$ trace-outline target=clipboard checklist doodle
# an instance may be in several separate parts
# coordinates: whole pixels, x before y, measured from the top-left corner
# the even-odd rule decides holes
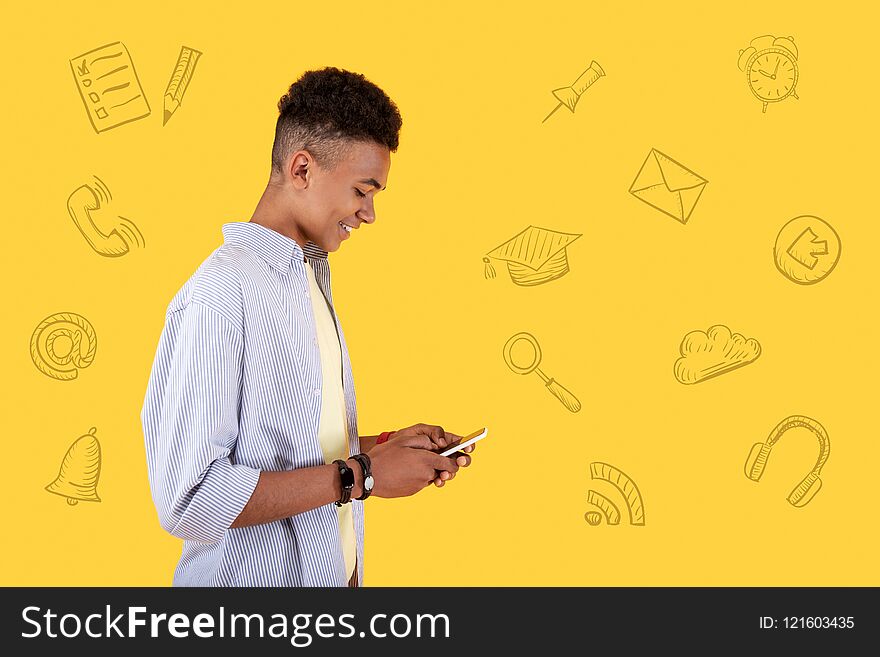
[[[151,110],[140,83],[129,52],[123,43],[117,41],[87,52],[71,59],[70,64],[76,84],[94,130],[99,133],[136,120],[149,116]]]

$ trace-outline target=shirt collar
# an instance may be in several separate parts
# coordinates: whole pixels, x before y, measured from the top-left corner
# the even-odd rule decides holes
[[[252,250],[269,264],[284,272],[288,271],[294,260],[301,260],[305,257],[316,259],[326,259],[328,254],[312,242],[307,242],[304,249],[293,239],[255,222],[231,222],[223,224],[222,231],[226,243],[231,243],[243,245]]]

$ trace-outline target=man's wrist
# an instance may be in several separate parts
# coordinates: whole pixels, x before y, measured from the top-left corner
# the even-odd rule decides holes
[[[350,458],[345,461],[347,466],[353,470],[355,479],[354,486],[351,492],[351,499],[354,499],[363,495],[363,479],[364,481],[363,471],[359,463],[354,458]],[[340,485],[340,492],[341,490],[341,483]]]
[[[359,436],[360,451],[365,453],[369,451],[376,446],[377,442],[376,442],[379,437],[378,435],[374,436]]]
[[[338,476],[336,480],[338,483],[337,489],[339,492],[339,496],[334,503],[338,508],[351,501],[354,489],[355,479],[355,470],[349,466],[349,464],[341,459],[335,459],[332,465],[337,468]]]

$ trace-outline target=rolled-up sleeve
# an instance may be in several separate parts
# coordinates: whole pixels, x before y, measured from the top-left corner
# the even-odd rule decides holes
[[[220,312],[198,301],[190,301],[185,307],[168,313],[159,341],[141,414],[151,492],[162,527],[173,535],[183,539],[210,543],[219,541],[249,500],[260,476],[260,470],[235,462],[235,451],[239,436],[239,415],[242,373],[243,337],[240,329]]]

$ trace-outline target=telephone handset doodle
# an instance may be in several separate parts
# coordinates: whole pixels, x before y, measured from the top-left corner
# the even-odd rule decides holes
[[[134,223],[123,217],[118,217],[119,221],[108,234],[101,231],[92,218],[91,213],[100,209],[112,199],[107,185],[95,175],[96,184],[92,185],[81,185],[68,197],[67,206],[70,215],[78,229],[92,248],[101,255],[109,257],[118,257],[127,254],[132,244],[143,247],[145,243],[142,235]]]

